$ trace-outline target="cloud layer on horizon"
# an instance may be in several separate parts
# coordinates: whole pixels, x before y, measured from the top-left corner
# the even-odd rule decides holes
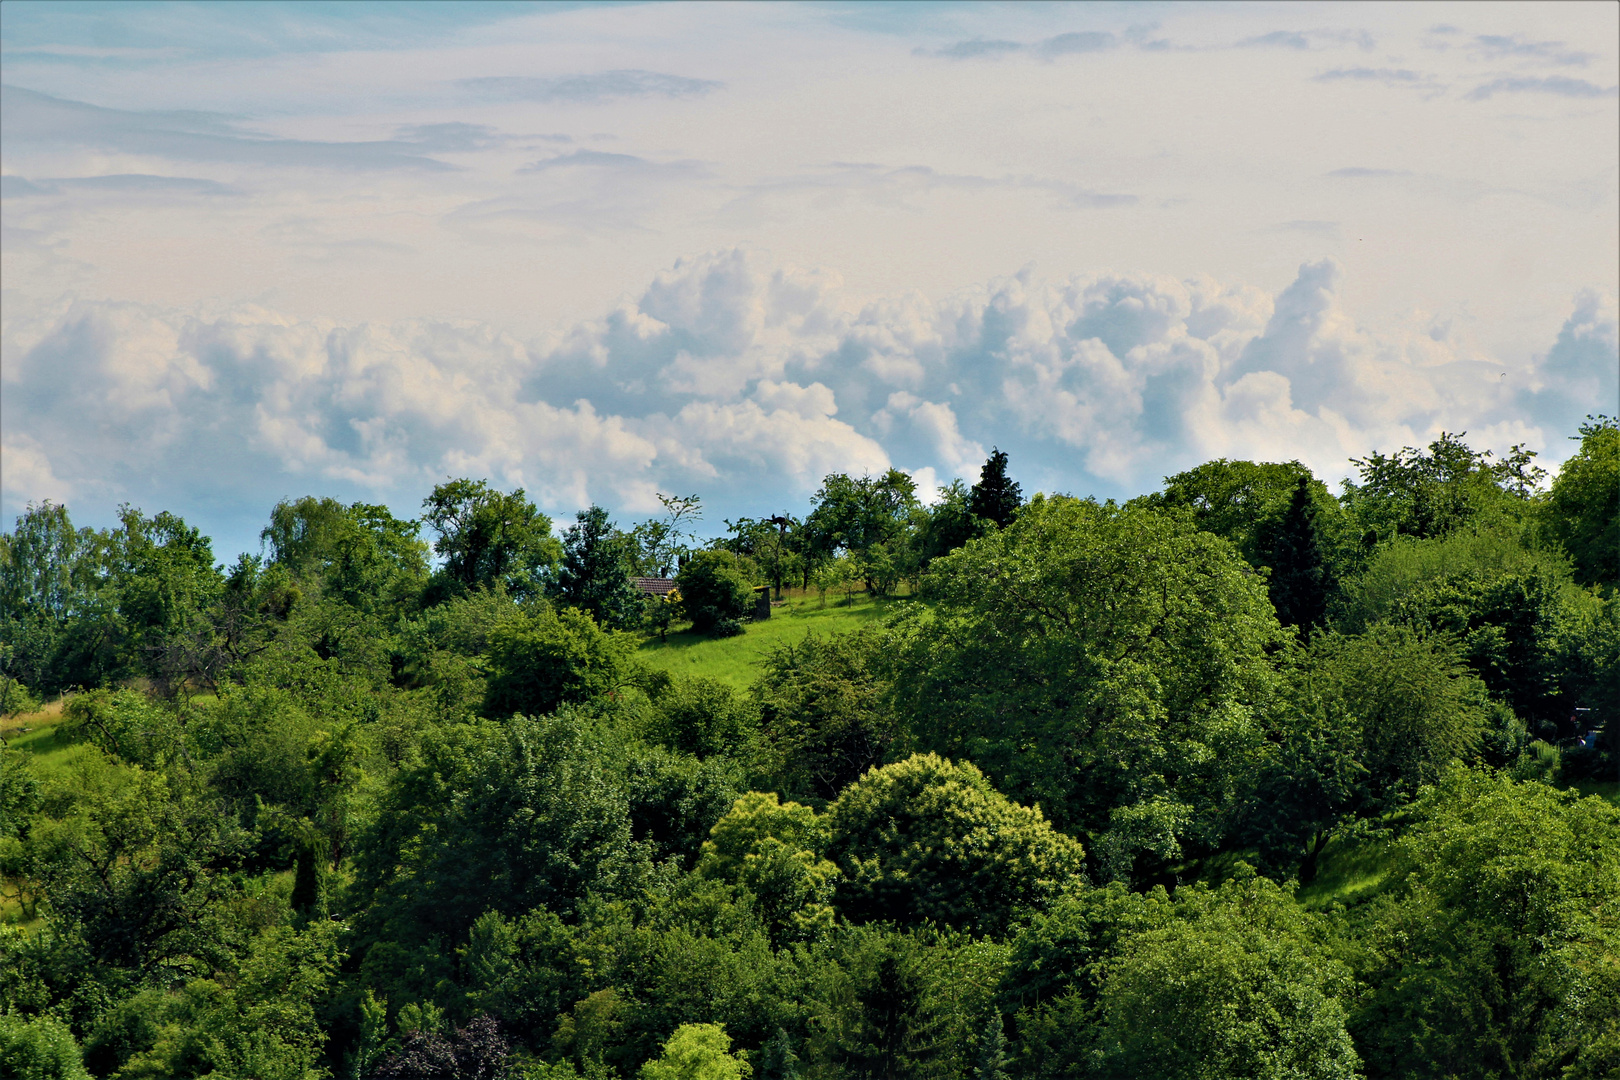
[[[701,491],[713,514],[799,508],[827,470],[905,467],[929,484],[974,471],[991,445],[1008,450],[1026,487],[1122,496],[1153,488],[1161,476],[1216,455],[1301,459],[1332,480],[1366,451],[1428,441],[1444,427],[1497,450],[1522,440],[1555,461],[1585,411],[1614,411],[1620,9],[1610,5],[1453,5],[1443,16],[1412,6],[823,5],[310,5],[270,0],[248,11],[227,5],[8,5],[0,50],[6,154],[0,188],[5,513],[41,497],[69,498],[82,521],[105,521],[119,500],[180,511],[232,547],[248,546],[275,498],[312,492],[387,502],[408,515],[437,479],[467,473],[526,487],[554,514],[597,500],[628,517],[653,509],[656,490]]]
[[[1588,291],[1576,297],[1560,334],[1532,364],[1488,356],[1439,323],[1373,333],[1342,308],[1340,267],[1330,260],[1305,265],[1278,295],[1240,284],[1105,272],[1041,284],[1018,274],[933,301],[915,293],[854,302],[835,273],[778,266],[761,254],[733,248],[682,261],[602,316],[528,342],[485,324],[414,321],[389,325],[300,320],[249,305],[211,316],[128,304],[63,300],[54,307],[8,313],[4,329],[5,510],[46,497],[103,510],[122,500],[214,518],[225,536],[249,536],[275,499],[314,492],[384,501],[408,514],[435,481],[461,474],[522,486],[554,514],[600,502],[629,517],[656,509],[655,491],[697,491],[721,514],[799,508],[827,472],[907,468],[927,486],[974,474],[991,444],[1007,450],[1027,487],[1122,497],[1156,487],[1162,475],[1211,458],[1300,459],[1325,477],[1343,476],[1351,456],[1429,441],[1442,430],[1467,430],[1476,447],[1525,443],[1556,462],[1580,419],[1620,396],[1615,298]]]

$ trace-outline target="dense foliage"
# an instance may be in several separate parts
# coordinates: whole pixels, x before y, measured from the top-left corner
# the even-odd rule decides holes
[[[0,1071],[10,1078],[717,1080],[961,1078],[1598,1078],[1620,1074],[1620,556],[1620,428],[1597,416],[1551,483],[1521,447],[1499,461],[1448,433],[1427,447],[1366,456],[1338,498],[1298,463],[1207,462],[1129,504],[1021,492],[1004,452],[924,506],[909,475],[828,476],[803,517],[767,511],[701,543],[696,496],[663,496],[664,516],[623,529],[593,506],[560,535],[524,495],[467,478],[438,485],[415,522],[373,505],[307,497],[272,507],[261,554],[218,566],[209,539],[175,515],[122,507],[116,528],[77,529],[64,506],[32,506],[0,540],[0,711],[10,714],[0,770]],[[744,633],[762,586],[884,598],[891,614],[857,632],[791,641],[764,656],[750,689],[657,671],[637,657],[643,639],[683,630],[691,642]],[[676,590],[643,596],[636,579],[673,577]]]

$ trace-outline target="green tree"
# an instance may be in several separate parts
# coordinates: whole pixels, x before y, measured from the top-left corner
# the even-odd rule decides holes
[[[277,503],[260,537],[269,549],[271,565],[280,565],[303,582],[319,585],[347,604],[368,609],[379,604],[400,605],[408,595],[419,592],[427,576],[426,546],[419,538],[419,523],[395,518],[385,506],[357,502],[347,507],[330,498],[305,497]]]
[[[861,559],[861,569],[868,583],[869,591],[875,596],[891,595],[903,581],[915,581],[918,569],[918,553],[911,535],[903,532],[891,540],[875,544],[868,548]]]
[[[900,470],[892,468],[881,477],[853,477],[841,473],[828,475],[812,498],[812,511],[805,523],[805,531],[812,556],[818,561],[843,551],[862,557],[874,545],[895,540],[908,527],[912,511],[919,506],[912,477]]]
[[[800,1073],[798,1068],[799,1058],[785,1029],[778,1025],[774,1034],[761,1050],[761,1066],[759,1070],[761,1080],[799,1080]]]
[[[684,1024],[677,1028],[664,1045],[661,1056],[644,1064],[639,1073],[640,1080],[743,1080],[752,1075],[752,1069],[745,1057],[730,1053],[731,1038],[719,1024]]]
[[[671,627],[675,625],[680,609],[680,596],[678,590],[673,590],[662,595],[648,594],[642,597],[643,626],[650,631],[657,632],[660,642],[667,642],[667,635]]]
[[[1390,455],[1373,453],[1364,459],[1352,459],[1360,474],[1360,483],[1345,481],[1343,500],[1347,510],[1375,540],[1401,535],[1428,537],[1443,535],[1465,524],[1502,516],[1521,517],[1527,500],[1546,473],[1532,464],[1535,453],[1516,444],[1502,460],[1494,460],[1491,451],[1476,452],[1461,440],[1465,434],[1444,433],[1424,450],[1406,447]]]
[[[543,580],[553,572],[563,552],[551,533],[552,521],[528,502],[522,489],[503,494],[482,480],[457,479],[438,485],[424,503],[424,519],[440,535],[433,548],[444,561],[444,573],[457,588],[492,587],[499,583],[516,596],[537,593]]]
[[[236,890],[229,874],[247,852],[251,839],[212,793],[201,787],[193,775],[110,769],[74,805],[33,826],[29,839],[33,872],[49,900],[54,924],[77,937],[91,964],[146,974],[166,968],[181,972],[230,967],[229,941],[214,920]]]
[[[921,521],[917,543],[921,567],[925,569],[932,560],[955,550],[983,533],[987,527],[986,520],[975,515],[971,505],[972,493],[962,480],[954,479],[940,490],[938,500],[927,509],[925,518]]]
[[[627,771],[627,789],[633,835],[660,859],[674,859],[683,869],[694,866],[711,829],[746,787],[744,770],[739,761],[720,754],[703,759],[640,743],[630,750]]]
[[[488,657],[490,673],[484,706],[485,715],[502,718],[516,714],[545,715],[565,703],[585,701],[621,686],[628,679],[630,645],[625,635],[601,627],[582,611],[569,608],[558,611],[543,611],[495,627],[489,634]]]
[[[1404,537],[1379,547],[1359,573],[1343,581],[1335,606],[1335,624],[1345,632],[1358,633],[1377,622],[1400,618],[1401,607],[1411,595],[1426,592],[1451,580],[1466,579],[1488,582],[1507,576],[1541,577],[1556,581],[1568,580],[1569,566],[1558,554],[1526,545],[1519,529],[1483,526],[1456,530],[1442,537],[1419,539]]]
[[[133,1078],[183,1078],[226,1075],[262,1077],[266,1080],[320,1080],[330,1074],[319,1063],[326,1039],[315,1010],[341,958],[335,924],[317,921],[301,932],[281,927],[266,930],[255,937],[248,954],[226,982],[203,978],[189,981],[176,993],[158,993],[141,1002],[156,1022],[151,1044],[122,1063],[117,1075]]]
[[[1186,513],[1037,496],[1008,527],[935,562],[929,581],[935,608],[908,614],[896,628],[894,695],[923,748],[977,763],[1003,791],[1025,803],[1040,803],[1061,829],[1093,837],[1092,850],[1104,875],[1151,873],[1182,858],[1185,850],[1211,850],[1232,826],[1243,779],[1265,750],[1262,720],[1275,695],[1276,679],[1266,654],[1281,632],[1262,583],[1224,540],[1197,530]]]
[[[876,925],[845,928],[825,949],[826,964],[817,972],[810,995],[817,1014],[805,1053],[807,1072],[880,1080],[920,1080],[961,1076],[970,1068],[980,1025],[1001,972],[1005,950],[991,942],[927,930],[904,933]]]
[[[213,646],[213,629],[205,614],[224,591],[224,576],[214,563],[210,539],[167,510],[149,518],[127,504],[120,508],[121,528],[113,532],[110,543],[111,580],[117,599],[117,610],[123,638],[123,674],[144,674],[154,679],[161,693],[173,694],[194,681],[211,682],[220,656]]]
[[[1164,491],[1141,500],[1148,505],[1180,508],[1190,511],[1197,526],[1229,541],[1254,565],[1266,565],[1262,556],[1259,533],[1282,516],[1302,481],[1307,485],[1312,503],[1318,508],[1318,515],[1337,511],[1337,504],[1325,486],[1314,479],[1309,469],[1297,461],[1260,463],[1220,458],[1166,478]]]
[[[123,629],[116,613],[116,596],[109,583],[110,534],[73,527],[67,508],[47,501],[40,505],[29,504],[10,533],[0,534],[0,679],[9,689],[14,679],[45,695],[78,685],[99,685],[108,674],[119,671],[118,653],[123,644]]]
[[[1609,1077],[1620,1068],[1620,901],[1620,811],[1601,799],[1458,769],[1424,794],[1410,812],[1411,827],[1395,846],[1394,893],[1371,911],[1356,952],[1365,985],[1351,1025],[1371,1077]]]
[[[849,783],[901,750],[906,741],[905,727],[887,703],[886,644],[880,635],[861,632],[822,638],[809,634],[799,643],[780,646],[767,655],[754,694],[760,705],[761,728],[772,761],[771,767],[785,794],[822,802],[832,799]]]
[[[306,496],[295,500],[283,499],[272,508],[269,522],[260,534],[261,541],[268,547],[271,560],[285,566],[297,576],[307,576],[322,569],[334,556],[337,539],[350,521],[345,506],[335,499]]]
[[[165,707],[140,691],[102,689],[75,695],[67,701],[64,709],[65,731],[92,744],[114,759],[151,769],[160,769],[172,763],[182,763],[188,755],[184,722],[175,709]]]
[[[680,496],[660,494],[656,496],[665,509],[664,517],[640,523],[630,534],[634,553],[635,573],[642,577],[671,577],[690,550],[690,544],[696,539],[690,530],[702,517],[701,499],[696,495]]]
[[[994,447],[992,453],[983,466],[979,480],[971,489],[967,510],[975,517],[993,523],[1000,529],[1010,524],[1022,502],[1021,487],[1007,476],[1008,455]]]
[[[84,1068],[79,1047],[68,1028],[53,1016],[40,1016],[29,1020],[17,1014],[0,1014],[0,1072],[12,1080],[89,1080],[90,1075]]]
[[[997,1005],[1015,1016],[1024,1073],[1042,1077],[1067,1075],[1090,1051],[1098,999],[1111,963],[1132,936],[1161,927],[1174,917],[1174,909],[1162,886],[1143,893],[1129,891],[1120,881],[1092,890],[1077,882],[1045,910],[1035,911],[1012,935],[1007,965],[1000,983]]]
[[[1486,717],[1486,688],[1466,670],[1453,640],[1400,625],[1381,624],[1358,636],[1323,635],[1313,644],[1305,696],[1324,709],[1345,711],[1359,729],[1359,761],[1366,771],[1366,797],[1373,807],[1385,809],[1414,795],[1420,786],[1437,781],[1451,762],[1470,759],[1478,748]]]
[[[1349,972],[1324,954],[1287,895],[1264,879],[1249,877],[1212,896],[1195,894],[1179,903],[1181,917],[1128,938],[1118,958],[1110,964],[1098,1000],[1096,1046],[1089,1075],[1110,1078],[1161,1077],[1167,1080],[1225,1080],[1232,1077],[1280,1080],[1360,1080],[1359,1059],[1346,1027],[1346,1012],[1339,999],[1350,990]]]
[[[1504,574],[1487,577],[1461,573],[1414,588],[1392,605],[1391,618],[1424,630],[1449,635],[1460,644],[1460,655],[1494,697],[1510,706],[1525,722],[1552,738],[1573,733],[1563,724],[1580,701],[1578,676],[1567,670],[1569,624],[1580,619],[1574,608],[1596,603],[1584,594],[1567,595],[1563,583],[1537,569],[1525,574]]]
[[[1484,759],[1498,767],[1515,764],[1530,739],[1512,709],[1487,699],[1486,687],[1465,668],[1455,638],[1402,625],[1379,623],[1360,636],[1319,633],[1307,649],[1288,652],[1281,665],[1288,676],[1283,709],[1288,718],[1275,731],[1276,749],[1259,768],[1245,816],[1244,839],[1257,848],[1260,865],[1281,877],[1296,872],[1307,885],[1315,878],[1318,857],[1336,828],[1353,818],[1380,816],[1408,800],[1423,784],[1435,781],[1452,761]]]
[[[699,757],[708,757],[719,754],[743,754],[751,749],[759,730],[758,706],[728,684],[715,679],[695,676],[675,679],[654,694],[655,709],[647,730],[647,737],[673,750]]]
[[[605,509],[594,505],[576,515],[576,524],[568,529],[563,538],[564,555],[552,595],[559,604],[584,611],[604,627],[617,630],[631,629],[637,624],[640,611],[640,596],[630,579],[635,559],[633,539],[614,528]]]
[[[75,530],[66,507],[46,501],[39,505],[29,504],[10,533],[0,534],[0,609],[15,618],[27,614],[63,620],[79,611],[95,593],[100,567],[97,558],[100,538],[90,529]]]
[[[820,594],[822,606],[825,606],[825,594],[830,591],[844,591],[846,595],[846,605],[852,602],[853,587],[860,577],[861,569],[856,558],[847,554],[840,554],[821,561],[816,567],[813,578],[815,586]]]
[[[748,615],[753,605],[753,580],[750,564],[729,550],[709,550],[696,553],[682,568],[676,580],[683,610],[697,632],[724,635],[741,633],[740,621]]]
[[[973,1080],[1008,1080],[1007,1068],[1012,1062],[1006,1051],[1006,1040],[1003,1018],[997,1010],[986,1019],[981,1033],[972,1076]]]
[[[800,551],[802,523],[790,515],[778,515],[758,520],[745,517],[726,523],[730,535],[716,544],[750,560],[758,566],[765,580],[774,585],[777,599],[781,599],[783,582],[796,579],[804,572],[804,554]]]
[[[1117,882],[1096,890],[1078,886],[1018,930],[1001,983],[1001,1004],[1015,1014],[1021,1074],[1033,1077],[1359,1077],[1355,1050],[1346,1034],[1345,1000],[1353,989],[1349,970],[1333,956],[1327,923],[1299,908],[1287,891],[1239,864],[1235,875],[1216,889],[1201,884],[1179,887],[1173,903],[1162,888],[1134,894]]]
[[[1363,760],[1365,753],[1363,724],[1340,695],[1320,692],[1315,685],[1308,656],[1295,655],[1287,708],[1293,712],[1289,722],[1282,727],[1275,752],[1262,764],[1252,789],[1241,832],[1244,840],[1255,848],[1257,865],[1279,879],[1294,875],[1306,886],[1315,880],[1319,858],[1335,829],[1356,814],[1373,813],[1383,805],[1373,800],[1371,775]]]
[[[1255,546],[1263,564],[1270,568],[1268,591],[1280,622],[1306,635],[1326,621],[1328,599],[1333,589],[1332,575],[1319,521],[1321,512],[1312,496],[1311,481],[1307,475],[1299,477],[1286,509],[1280,516],[1262,521],[1256,529]]]
[[[999,793],[972,763],[955,764],[928,753],[871,771],[843,791],[827,813],[828,856],[843,874],[838,887],[838,907],[852,919],[907,923],[931,921],[976,933],[1000,935],[1019,912],[1049,903],[1083,869],[1084,853],[1079,842],[1054,831],[1037,808],[1018,806]]]
[[[466,945],[457,950],[460,961],[460,981],[467,988],[460,1012],[467,1015],[486,1014],[498,1020],[510,1032],[532,1032],[531,1039],[552,1028],[558,1016],[583,993],[585,973],[575,932],[552,912],[541,907],[511,920],[492,910],[476,919],[468,932]]]
[[[362,914],[360,941],[367,953],[361,967],[377,975],[371,985],[394,1001],[429,1000],[445,964],[441,942],[463,942],[475,920],[492,910],[511,920],[542,907],[569,919],[594,889],[599,900],[634,892],[650,870],[650,848],[631,839],[626,750],[611,718],[565,708],[549,718],[448,726],[425,733],[416,760],[394,773],[379,798],[372,824],[357,844],[354,901]]]
[[[777,943],[812,938],[829,928],[833,921],[832,897],[838,869],[819,854],[827,841],[825,824],[812,809],[793,802],[781,803],[775,793],[750,792],[736,800],[729,812],[713,826],[697,868],[698,874],[744,887],[755,897],[768,928]]]
[[[1580,429],[1580,450],[1563,463],[1548,492],[1543,512],[1544,527],[1550,538],[1568,552],[1575,565],[1577,580],[1584,585],[1599,585],[1612,591],[1620,581],[1620,426],[1611,416],[1589,416]]]

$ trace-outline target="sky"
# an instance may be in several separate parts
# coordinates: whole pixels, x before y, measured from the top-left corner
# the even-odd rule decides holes
[[[9,519],[40,499],[67,503],[77,524],[108,525],[120,504],[177,512],[212,536],[221,559],[252,550],[276,500],[310,494],[385,503],[410,518],[435,484],[461,475],[519,487],[561,524],[594,502],[627,524],[658,512],[658,493],[700,494],[713,532],[729,517],[803,511],[826,473],[906,469],[928,494],[1004,449],[1024,489],[1125,499],[1209,458],[1302,461],[1331,484],[1355,472],[1351,459],[1457,433],[1499,453],[1522,443],[1555,467],[1587,413],[1620,414],[1620,5],[1610,3],[1002,4],[7,3],[0,21],[0,509]]]

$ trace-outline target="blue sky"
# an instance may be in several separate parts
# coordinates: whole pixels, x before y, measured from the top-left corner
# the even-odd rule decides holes
[[[386,502],[405,515],[446,475],[522,486],[556,518],[598,501],[627,521],[656,510],[657,492],[699,492],[719,518],[802,507],[826,471],[903,467],[928,488],[975,472],[991,445],[1006,449],[1027,488],[1128,497],[1206,458],[1299,459],[1333,480],[1358,456],[1465,429],[1476,446],[1529,445],[1556,463],[1586,412],[1616,412],[1620,238],[1619,7],[1601,4],[80,4],[9,1],[0,8],[0,278],[0,510],[55,498],[84,523],[107,523],[119,502],[178,511],[214,535],[222,555],[250,547],[275,500],[309,493]]]

